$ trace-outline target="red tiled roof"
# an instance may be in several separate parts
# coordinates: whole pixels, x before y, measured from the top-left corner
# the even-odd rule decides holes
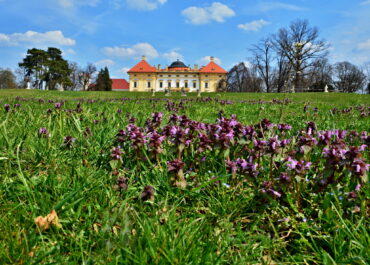
[[[157,68],[153,66],[151,66],[144,60],[142,60],[136,65],[127,72],[129,73],[138,72],[142,72],[146,73],[151,72],[157,72]]]
[[[128,90],[129,88],[129,83],[124,79],[111,79],[112,81],[112,90]]]
[[[221,73],[225,74],[228,72],[226,71],[221,67],[214,62],[210,61],[212,62],[208,63],[205,67],[204,65],[200,70],[201,73]]]

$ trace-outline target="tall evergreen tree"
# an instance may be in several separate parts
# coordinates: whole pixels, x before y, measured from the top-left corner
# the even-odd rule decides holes
[[[100,70],[97,79],[96,86],[96,90],[101,91],[111,91],[112,89],[112,81],[110,78],[109,71],[107,67],[104,67],[106,68]]]
[[[62,51],[56,48],[49,47],[47,51],[40,49],[33,48],[28,50],[26,56],[20,64],[18,65],[26,71],[26,75],[34,80],[35,80],[35,86],[40,89],[43,87],[43,83],[45,83],[47,89],[56,89],[57,84],[62,86],[71,84],[69,77],[71,71],[69,68],[68,63],[62,56]]]

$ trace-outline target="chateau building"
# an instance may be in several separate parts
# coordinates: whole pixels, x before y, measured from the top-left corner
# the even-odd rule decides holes
[[[172,91],[177,91],[184,90],[190,92],[194,92],[199,90],[202,92],[216,92],[223,80],[226,80],[227,71],[214,62],[214,57],[210,57],[210,62],[205,66],[198,68],[198,64],[193,67],[187,66],[182,62],[178,60],[174,62],[169,66],[161,69],[161,65],[155,66],[151,66],[146,60],[145,56],[143,56],[141,61],[127,72],[129,76],[129,91],[164,91],[168,89]]]

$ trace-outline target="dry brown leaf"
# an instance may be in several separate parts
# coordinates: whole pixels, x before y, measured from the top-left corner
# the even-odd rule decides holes
[[[52,226],[54,226],[58,228],[61,228],[61,224],[59,223],[59,219],[55,210],[52,210],[46,217],[40,216],[36,217],[34,221],[40,230],[44,231],[48,229]]]

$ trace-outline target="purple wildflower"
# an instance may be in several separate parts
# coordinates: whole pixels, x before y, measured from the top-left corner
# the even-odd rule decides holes
[[[364,175],[368,172],[370,164],[365,163],[365,161],[361,159],[357,158],[355,158],[353,162],[350,166],[350,169],[355,175],[360,176],[366,176]]]
[[[62,107],[63,103],[58,102],[54,104],[55,109],[60,109]]]
[[[73,136],[67,136],[65,137],[64,138],[64,145],[69,148],[72,146],[76,139],[76,138],[71,137]]]
[[[281,131],[288,131],[292,129],[292,126],[288,124],[278,124],[278,129]]]
[[[288,167],[293,170],[298,174],[302,174],[304,171],[309,170],[310,167],[312,163],[310,162],[306,162],[302,160],[300,161],[295,160],[290,157],[289,156],[287,160],[288,162]]]
[[[237,166],[236,162],[232,161],[226,161],[226,167],[227,171],[231,173],[235,173],[237,170]]]
[[[40,128],[38,131],[39,138],[40,137],[48,137],[50,136],[48,130],[45,128]]]
[[[283,182],[290,183],[291,181],[291,179],[289,175],[287,174],[289,173],[283,172],[282,172],[280,176],[280,180]]]
[[[122,158],[122,154],[121,147],[119,146],[115,147],[113,147],[111,154],[111,158],[114,160],[121,160]]]
[[[4,108],[6,112],[9,112],[10,108],[10,105],[8,104],[4,104]]]
[[[174,172],[176,173],[180,171],[184,167],[185,163],[179,159],[174,159],[176,160],[169,161],[167,162],[168,166],[168,172]]]
[[[154,201],[154,199],[155,191],[153,187],[149,185],[148,185],[146,186],[145,186],[143,191],[140,196],[140,199],[143,201]]]
[[[129,182],[128,178],[124,177],[119,177],[117,180],[117,185],[115,186],[118,191],[123,192],[121,191],[126,191],[128,188],[128,180]]]
[[[162,151],[161,145],[165,138],[166,137],[159,134],[155,131],[152,131],[154,132],[148,134],[149,139],[149,143],[148,145],[151,151],[152,151],[156,154],[161,153]]]

